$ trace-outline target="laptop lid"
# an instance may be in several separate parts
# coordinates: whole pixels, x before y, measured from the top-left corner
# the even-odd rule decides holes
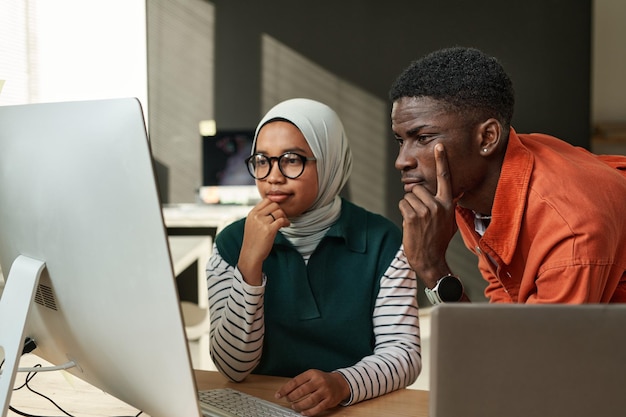
[[[505,305],[468,304],[447,304],[434,307],[432,313],[430,395],[430,416],[435,417],[518,417],[541,416],[594,417],[623,415],[626,405],[626,305]]]

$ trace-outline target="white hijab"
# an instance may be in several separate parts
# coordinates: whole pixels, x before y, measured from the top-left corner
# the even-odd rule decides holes
[[[330,226],[336,222],[340,215],[341,207],[341,201],[339,194],[350,176],[352,165],[352,156],[342,122],[337,115],[331,108],[324,104],[310,99],[298,98],[284,101],[271,108],[257,126],[252,150],[254,154],[256,147],[256,139],[261,128],[266,124],[277,119],[287,120],[296,126],[302,133],[315,156],[318,176],[318,195],[312,206],[303,214],[295,218],[290,218],[291,225],[280,230],[307,260]]]

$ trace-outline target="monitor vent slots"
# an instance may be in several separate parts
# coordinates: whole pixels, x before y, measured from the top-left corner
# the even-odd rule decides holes
[[[57,311],[57,306],[53,291],[51,287],[43,284],[39,284],[36,291],[35,298],[35,302],[43,306],[51,309]]]

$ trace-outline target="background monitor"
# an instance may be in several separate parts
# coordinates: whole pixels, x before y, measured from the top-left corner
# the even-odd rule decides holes
[[[0,303],[0,345],[4,350],[6,360],[0,380],[0,405],[4,414],[14,379],[14,345],[30,335],[38,345],[34,353],[56,365],[73,361],[76,365],[69,372],[154,417],[200,416],[196,390],[155,179],[151,155],[139,102],[135,99],[113,99],[82,102],[51,103],[0,107],[0,263],[7,282]],[[28,309],[25,326],[19,323],[20,310]]]
[[[203,185],[200,190],[200,200],[205,203],[213,204],[217,203],[226,204],[253,204],[259,199],[254,180],[249,173],[244,160],[250,156],[255,132],[251,130],[222,130],[211,136],[202,136],[202,153]]]
[[[219,131],[213,136],[202,136],[202,150],[203,186],[212,186],[255,185],[254,179],[249,174],[245,164],[245,159],[250,156],[254,137],[254,131],[242,130],[242,131],[237,130],[233,131]]]

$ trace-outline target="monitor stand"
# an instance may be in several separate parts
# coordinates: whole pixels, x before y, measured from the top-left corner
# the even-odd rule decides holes
[[[4,290],[0,299],[0,354],[3,350],[5,361],[0,372],[0,405],[1,417],[7,416],[11,396],[20,357],[23,349],[26,321],[39,279],[45,266],[44,262],[20,255],[14,261],[7,277]]]

